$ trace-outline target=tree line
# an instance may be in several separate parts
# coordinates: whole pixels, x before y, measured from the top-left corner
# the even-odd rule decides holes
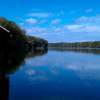
[[[63,48],[67,47],[65,48],[73,48],[71,49],[76,48],[100,48],[100,41],[91,41],[87,42],[82,42],[68,43],[49,43],[49,47],[54,47]]]
[[[15,22],[7,20],[6,18],[2,18],[1,16],[0,21],[0,26],[1,26],[0,28],[2,28],[2,27],[8,30],[9,30],[9,35],[6,31],[2,31],[2,29],[0,29],[0,48],[3,48],[3,50],[6,49],[4,50],[8,49],[8,48],[13,50],[14,49],[23,49],[21,50],[30,49],[35,49],[41,47],[45,49],[46,47],[47,49],[47,46],[48,42],[46,40],[32,36],[30,36],[26,35],[26,34],[25,30],[21,29]]]

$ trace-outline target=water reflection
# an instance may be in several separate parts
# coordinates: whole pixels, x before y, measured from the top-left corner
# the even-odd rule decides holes
[[[29,52],[27,56],[27,58],[29,58],[37,56],[41,56],[47,54],[48,50],[33,50]]]
[[[16,52],[12,51],[14,52],[6,53],[1,53],[0,60],[0,100],[33,100],[68,100],[94,100],[94,99],[91,98],[99,98],[99,99],[95,99],[100,100],[99,96],[100,84],[100,63],[99,58],[100,60],[100,55],[93,55],[98,53],[92,53],[94,54],[88,53],[88,54],[83,52],[79,53],[71,51],[58,52],[56,51],[32,51],[27,53],[21,52],[23,51],[17,52],[19,51]],[[15,74],[11,75],[9,75],[13,73]],[[21,65],[22,67],[19,66]],[[10,99],[9,98],[10,95]]]
[[[27,82],[28,85],[26,85],[27,89],[26,89],[28,92],[23,92],[27,94],[27,96],[23,99],[26,100],[28,99],[24,99],[31,96],[30,100],[34,100],[32,99],[39,100],[80,100],[100,100],[99,91],[100,93],[100,55],[89,53],[76,52],[70,51],[59,52],[55,51],[49,51],[47,55],[40,57],[26,59],[25,69],[21,72],[23,72],[25,77],[23,80],[23,81]],[[19,86],[18,86],[19,88],[21,87]],[[29,91],[30,94],[28,94]],[[18,73],[16,76],[17,77]]]
[[[78,48],[80,49],[76,48],[75,49],[73,48],[74,49],[68,48],[70,49],[66,48],[50,48],[50,50],[55,51],[61,51],[59,52],[64,51],[62,52],[66,51],[70,51],[77,52],[86,53],[99,54],[100,54],[100,48],[94,48],[96,49],[93,48],[89,48],[91,49],[87,48],[88,49],[84,48],[86,49],[82,48]]]
[[[0,77],[0,100],[8,100],[9,94],[9,77],[1,76]]]
[[[9,77],[10,79],[9,75],[13,73],[19,68],[20,64],[22,64],[24,61],[25,55],[26,57],[26,52],[22,51],[17,51],[19,50],[15,51],[9,51],[9,53],[6,49],[5,51],[0,52],[0,100],[8,100],[9,94]]]
[[[39,51],[30,51],[29,53],[25,51],[20,51],[16,50],[18,51],[8,51],[10,52],[6,51],[0,52],[0,100],[9,100],[9,84],[10,80],[9,82],[10,74],[12,74],[18,70],[20,66],[20,64],[21,66],[23,62],[24,64],[24,60],[26,57],[27,54],[27,57],[33,57],[45,54],[46,53],[48,52],[46,51],[41,50]]]

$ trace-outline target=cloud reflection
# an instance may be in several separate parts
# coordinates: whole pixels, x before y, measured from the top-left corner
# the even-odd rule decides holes
[[[49,53],[45,56],[34,58],[34,59],[32,58],[26,61],[28,71],[27,69],[26,74],[27,74],[29,79],[31,78],[31,80],[39,80],[37,81],[43,80],[41,81],[46,80],[44,81],[49,80],[51,80],[52,77],[58,78],[61,75],[65,73],[66,76],[69,71],[72,73],[75,73],[76,76],[80,78],[78,79],[94,79],[99,80],[100,78],[100,63],[99,61],[100,57],[95,55],[89,54],[91,55],[86,54],[71,52],[51,52]]]

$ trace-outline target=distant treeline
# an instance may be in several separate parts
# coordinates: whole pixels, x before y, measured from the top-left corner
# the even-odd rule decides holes
[[[70,49],[81,48],[100,48],[100,41],[90,41],[88,42],[82,42],[68,43],[49,43],[49,47],[56,48],[70,48],[68,49],[72,48]]]

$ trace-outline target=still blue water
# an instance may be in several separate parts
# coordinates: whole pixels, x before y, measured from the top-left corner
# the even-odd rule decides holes
[[[44,55],[40,56],[31,57],[27,57],[24,62],[20,67],[14,74],[10,75],[9,80],[9,100],[100,100],[100,54],[86,53],[77,52],[67,51],[48,51],[48,53]]]

